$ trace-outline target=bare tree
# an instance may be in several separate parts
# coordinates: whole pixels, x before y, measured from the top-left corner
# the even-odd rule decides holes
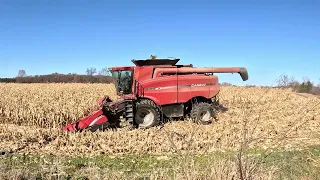
[[[287,87],[295,85],[296,82],[293,77],[288,78],[290,77],[288,75],[284,75],[277,81],[278,85],[278,86],[283,87]]]
[[[87,68],[86,72],[88,76],[89,75],[91,76],[95,74],[96,74],[96,68],[90,67],[92,68]]]
[[[26,75],[26,74],[25,70],[19,70],[17,77],[25,77]]]
[[[110,70],[109,72],[108,68],[102,68],[99,72],[98,74],[100,75],[104,75],[105,76],[110,75]]]
[[[303,82],[311,82],[309,78],[305,76],[303,78]]]

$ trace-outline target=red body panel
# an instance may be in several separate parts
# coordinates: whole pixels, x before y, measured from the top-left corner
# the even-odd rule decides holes
[[[212,98],[218,94],[219,92],[218,80],[217,76],[194,75],[179,75],[178,78],[178,86],[179,86],[177,95],[178,103],[183,103],[188,101],[194,97],[199,97],[199,96],[207,98]]]
[[[175,103],[177,102],[177,76],[167,76],[169,77],[164,77],[158,78],[155,80],[151,80],[143,81],[139,86],[139,90],[137,96],[152,99],[156,104],[161,105]]]
[[[133,66],[122,66],[120,67],[113,67],[108,69],[112,71],[121,70],[134,70],[135,67]]]
[[[68,125],[64,127],[64,130],[67,131],[72,131],[77,129],[77,130],[89,128],[87,127],[91,126],[96,125],[104,123],[108,121],[107,117],[104,115],[102,110],[101,109],[99,110],[94,112],[90,115],[85,117],[74,123]]]
[[[217,76],[193,75],[175,75],[171,76],[157,77],[159,78],[143,81],[138,87],[138,92],[137,96],[142,97],[148,98],[154,101],[159,105],[163,105],[177,103],[183,103],[188,101],[194,97],[198,97],[199,96],[207,98],[211,98],[215,96],[219,92],[218,81]]]
[[[89,115],[73,123],[71,123],[67,125],[62,129],[65,131],[69,131],[80,130],[88,128],[90,126],[92,126],[102,124],[108,122],[108,118],[104,115],[102,108],[103,104],[103,102],[112,102],[110,98],[109,99],[108,95],[97,100],[97,103],[100,108],[98,109],[100,110],[95,111]],[[110,103],[112,104],[114,103]]]
[[[154,67],[152,66],[147,66],[145,67],[136,67],[134,73],[134,79],[139,82],[142,82],[143,81],[152,79],[153,71]]]

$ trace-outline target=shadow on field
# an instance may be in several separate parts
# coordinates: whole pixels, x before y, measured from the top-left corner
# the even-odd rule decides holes
[[[170,122],[185,121],[190,121],[188,122],[192,121],[189,116],[188,114],[186,117],[169,118],[164,118],[160,125],[160,129],[166,124]],[[217,121],[217,114],[221,112],[222,113],[224,113],[228,111],[230,109],[222,104],[218,103],[215,104],[214,105],[214,109],[215,113],[214,118],[215,119],[212,123],[216,121]],[[195,122],[194,122],[195,124],[197,123]],[[211,124],[210,122],[209,124]]]
[[[129,124],[123,120],[124,119],[117,116],[115,118],[114,116],[110,114],[106,114],[109,120],[107,123],[109,125],[103,126],[99,125],[93,126],[89,128],[82,130],[77,131],[80,132],[88,132],[86,131],[94,132],[98,130],[101,131],[108,131],[112,130],[115,131],[119,129],[127,128],[128,130],[132,130],[139,129],[136,124]],[[164,114],[161,114],[162,118],[161,122],[157,125],[160,129],[164,127],[167,124],[171,122],[186,121],[192,122],[194,121],[190,119],[190,114],[188,114],[184,117],[171,117],[169,118],[164,116]],[[226,113],[229,109],[229,108],[218,102],[213,105],[215,113],[213,121],[208,124],[210,124],[217,121],[217,114],[221,112],[222,113]],[[200,123],[194,122],[195,124],[199,124]]]
[[[228,111],[230,109],[226,107],[222,104],[220,104],[216,106],[215,109],[219,112],[223,112],[223,113]]]

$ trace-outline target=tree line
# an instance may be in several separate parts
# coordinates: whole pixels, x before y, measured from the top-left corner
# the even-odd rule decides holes
[[[279,78],[276,82],[277,83],[276,86],[260,86],[258,87],[273,88],[287,88],[291,89],[295,92],[300,93],[306,93],[316,95],[320,95],[320,80],[319,78],[319,83],[317,84],[313,82],[309,79],[306,77],[301,81],[296,80],[293,76],[289,77],[289,76],[285,74]],[[227,82],[222,82],[218,84],[222,86],[236,86],[232,84]],[[249,84],[245,86],[248,87],[256,87],[256,85],[249,85]]]
[[[5,83],[113,83],[113,80],[110,73],[107,68],[104,68],[97,72],[96,68],[86,68],[86,74],[81,74],[71,73],[67,74],[55,73],[43,75],[27,75],[25,70],[19,70],[18,74],[16,77],[12,78],[0,78],[0,82]]]
[[[320,83],[318,84],[316,84],[310,81],[311,80],[306,77],[302,79],[304,80],[301,82],[297,81],[294,77],[290,77],[287,75],[282,75],[277,81],[277,87],[284,88],[290,88],[299,93],[307,93],[316,95],[320,95]]]

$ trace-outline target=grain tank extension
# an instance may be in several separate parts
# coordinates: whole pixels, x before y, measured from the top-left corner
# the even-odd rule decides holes
[[[114,102],[107,96],[98,100],[99,109],[90,115],[79,120],[64,127],[65,131],[76,131],[89,130],[94,131],[98,129],[102,130],[118,124],[121,117],[124,117],[127,123],[131,126],[137,128],[149,128],[157,125],[166,119],[175,118],[183,118],[187,117],[198,123],[205,124],[209,124],[213,119],[215,115],[215,110],[216,96],[220,90],[218,82],[218,77],[214,74],[221,73],[238,73],[245,82],[248,78],[248,73],[246,68],[242,67],[217,67],[199,68],[195,67],[191,64],[185,65],[179,65],[177,64],[180,59],[148,59],[146,60],[132,60],[135,66],[125,66],[108,68],[112,74],[117,92],[117,95],[122,98],[118,101]]]

